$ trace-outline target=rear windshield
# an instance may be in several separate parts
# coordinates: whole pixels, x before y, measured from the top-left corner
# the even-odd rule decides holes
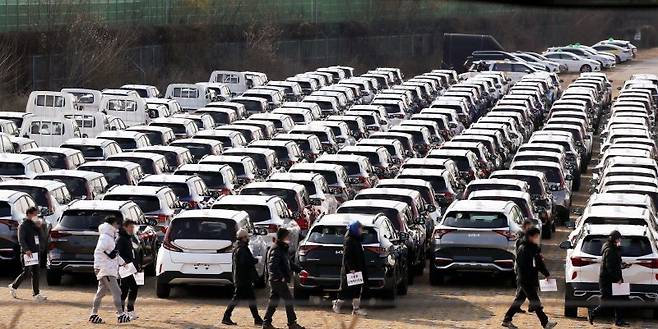
[[[47,207],[49,206],[48,196],[48,192],[45,188],[22,186],[24,185],[7,185],[0,187],[0,189],[5,190],[11,190],[23,192],[29,194],[34,200],[37,205]],[[18,180],[13,182],[19,182]]]
[[[161,209],[159,200],[157,196],[130,195],[108,194],[103,197],[104,200],[129,201],[133,201],[141,208],[142,212],[146,213],[153,212],[157,211]]]
[[[528,183],[529,189],[529,194],[541,194],[544,192],[543,185],[540,179],[536,177],[527,176],[505,175],[496,175],[495,178],[504,179],[514,179],[524,181]]]
[[[39,179],[44,179],[53,180],[61,182],[65,184],[70,194],[74,198],[80,198],[87,195],[87,183],[86,179],[77,177],[65,176],[55,176],[50,175],[43,177],[39,177]]]
[[[62,147],[75,149],[80,150],[85,158],[103,158],[104,156],[102,147],[98,146],[73,145],[63,145]]]
[[[181,124],[160,123],[159,123],[151,123],[151,125],[171,128],[175,134],[187,134],[187,131],[185,125]]]
[[[21,175],[25,174],[25,168],[23,164],[17,163],[1,162],[0,165],[0,175]]]
[[[465,228],[503,228],[508,227],[507,219],[502,213],[484,212],[452,211],[447,214],[442,225]]]
[[[277,196],[283,199],[290,210],[295,212],[300,211],[299,206],[297,199],[297,195],[295,191],[283,189],[273,188],[245,188],[239,193],[242,195],[272,195]]]
[[[202,179],[209,189],[220,189],[226,186],[223,175],[219,173],[188,171],[181,171],[179,170],[174,173],[177,175],[187,175],[189,176],[196,175]]]
[[[446,159],[450,159],[454,161],[459,171],[467,171],[471,170],[471,168],[470,163],[467,157],[463,156],[452,156],[448,157],[440,157]]]
[[[187,183],[179,183],[167,182],[169,183],[161,182],[140,182],[139,185],[144,186],[165,186],[171,188],[176,196],[180,198],[189,198],[191,193],[190,189]]]
[[[270,210],[268,206],[255,205],[243,204],[215,204],[212,209],[221,209],[239,211],[244,211],[249,214],[250,222],[255,223],[271,220]]]
[[[176,144],[176,146],[184,147],[188,149],[191,153],[193,158],[199,160],[197,159],[201,159],[204,156],[210,154],[211,148],[211,146],[209,145],[200,144],[196,143],[189,143],[187,144]]]
[[[347,226],[314,226],[308,236],[307,241],[320,244],[333,244],[342,245],[346,236]],[[361,237],[361,244],[370,244],[378,242],[378,237],[376,231],[370,227],[364,227],[364,232]]]
[[[82,169],[100,173],[105,176],[109,186],[116,185],[129,185],[127,174],[127,170],[123,168],[94,166],[86,166]]]
[[[345,213],[366,214],[370,214],[375,215],[373,214],[383,213],[391,222],[397,231],[401,230],[400,229],[400,224],[398,218],[399,214],[397,210],[389,208],[366,206],[362,207],[342,207],[338,208],[337,213]]]
[[[42,152],[27,152],[27,153],[39,156],[45,159],[52,169],[68,169],[66,162],[66,155],[58,153]]]
[[[0,216],[5,217],[11,216],[11,207],[9,203],[2,201],[4,202],[0,202]]]
[[[58,225],[59,229],[70,230],[86,230],[97,231],[99,225],[103,223],[107,218],[112,217],[122,220],[123,218],[120,211],[92,210],[68,210],[63,213],[63,215]]]
[[[137,143],[135,139],[129,138],[112,138],[120,147],[122,150],[126,150],[133,149],[137,148]]]
[[[540,171],[544,173],[546,177],[548,182],[557,183],[555,182],[560,182],[562,178],[561,171],[557,168],[553,167],[531,166],[515,166],[514,169],[519,170],[529,170]]]
[[[429,182],[432,186],[435,192],[448,192],[448,188],[446,183],[443,177],[439,176],[433,176],[413,175],[399,175],[398,178],[420,179]]]
[[[162,135],[160,132],[150,131],[142,131],[147,137],[152,145],[163,145],[163,140]]]
[[[352,162],[342,161],[340,162],[321,162],[324,163],[330,163],[337,164],[344,167],[348,175],[361,175],[361,168],[358,162]]]
[[[646,220],[639,218],[629,218],[623,217],[625,218],[605,217],[587,217],[583,223],[590,224],[598,224],[621,225],[642,225],[646,226],[647,224]]]
[[[647,237],[632,236],[634,237],[622,237],[621,242],[621,255],[624,257],[636,257],[648,255],[652,253],[651,245]],[[609,238],[606,236],[586,236],[581,247],[582,252],[597,256],[602,256],[602,248],[604,244]]]
[[[173,220],[168,230],[168,234],[169,240],[173,241],[179,239],[204,240],[224,240],[235,241],[236,231],[236,224],[233,220],[229,220],[213,218],[181,218]]]
[[[121,161],[126,161],[134,163],[139,164],[145,174],[159,174],[155,172],[154,165],[154,161],[150,159],[146,158],[128,157],[113,157],[112,160]]]

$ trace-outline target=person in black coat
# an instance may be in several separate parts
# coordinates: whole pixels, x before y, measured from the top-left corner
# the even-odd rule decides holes
[[[340,288],[338,299],[334,300],[332,308],[335,313],[340,313],[340,309],[345,300],[352,299],[353,314],[366,316],[366,312],[360,309],[360,300],[367,281],[367,270],[364,250],[361,242],[363,233],[363,225],[358,221],[353,221],[348,226],[343,246],[343,253],[341,271]],[[361,272],[362,276],[364,280],[364,284],[348,286],[347,279],[347,274]]]
[[[517,250],[515,266],[517,285],[517,289],[514,301],[506,313],[502,325],[503,327],[512,328],[517,328],[512,322],[513,316],[520,311],[520,307],[527,298],[529,302],[529,310],[534,311],[540,321],[542,328],[547,329],[554,328],[557,323],[550,321],[544,311],[538,295],[539,282],[538,275],[541,272],[547,280],[550,276],[541,254],[539,244],[541,231],[538,228],[534,227],[527,230]]]
[[[622,235],[616,230],[610,233],[608,240],[602,247],[602,259],[599,276],[599,285],[601,296],[599,305],[593,309],[588,309],[588,321],[593,324],[595,316],[599,314],[606,308],[610,308],[614,309],[615,326],[628,326],[629,324],[622,319],[622,313],[617,304],[623,303],[627,296],[612,296],[612,283],[623,283],[622,269],[627,266],[622,262],[621,250],[620,250]]]
[[[127,220],[122,223],[116,243],[116,249],[120,257],[124,260],[125,264],[133,264],[138,273],[141,269],[141,264],[135,255],[139,255],[139,242],[135,236],[135,228],[137,223],[131,220]],[[119,283],[121,290],[121,295],[122,307],[131,320],[135,320],[139,317],[134,313],[134,306],[138,293],[138,286],[136,281],[134,275],[130,275],[124,278],[120,278]]]
[[[41,249],[42,233],[41,224],[41,220],[38,216],[38,209],[35,207],[29,207],[26,212],[26,217],[21,223],[18,228],[18,241],[20,249],[19,259],[23,266],[23,270],[9,286],[10,293],[13,298],[17,298],[17,289],[25,278],[29,275],[31,276],[33,293],[33,297],[35,301],[40,302],[44,301],[48,298],[40,294],[39,283],[40,266],[38,263],[34,265],[26,266],[24,257],[30,258],[39,256]]]
[[[249,248],[249,233],[244,229],[239,229],[236,235],[237,239],[233,250],[232,259],[232,270],[234,290],[233,296],[225,311],[221,323],[225,325],[238,325],[230,319],[232,312],[238,304],[240,300],[246,300],[248,304],[254,320],[254,325],[262,325],[263,321],[258,312],[254,288],[254,284],[258,279],[258,274],[255,266],[258,262]]]
[[[269,250],[267,260],[267,266],[270,288],[270,294],[267,309],[264,318],[263,329],[276,329],[272,324],[272,318],[278,305],[280,299],[283,299],[286,311],[288,327],[290,329],[304,329],[304,327],[298,324],[293,304],[293,298],[288,285],[291,280],[293,271],[300,272],[302,269],[294,263],[290,262],[289,248],[290,238],[290,232],[284,228],[279,228],[274,246]]]

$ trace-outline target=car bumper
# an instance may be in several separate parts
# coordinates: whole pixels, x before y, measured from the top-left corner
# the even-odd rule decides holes
[[[461,249],[460,255],[454,255],[452,250],[439,249],[435,249],[430,259],[431,265],[434,269],[442,271],[459,272],[499,272],[510,273],[514,271],[514,254],[509,251],[501,249],[483,248],[469,248],[465,247]]]
[[[326,292],[338,292],[340,287],[340,277],[316,277],[310,276],[305,279],[303,284],[298,276],[295,276],[294,283],[296,289],[301,289],[312,294],[322,294]],[[369,290],[374,292],[384,290],[391,289],[394,284],[392,278],[376,277],[375,278],[369,277],[367,287]]]
[[[54,270],[71,273],[94,273],[94,266],[93,261],[73,261],[51,260],[49,259],[46,265],[48,270]]]
[[[575,282],[566,284],[565,293],[565,306],[574,307],[582,307],[598,305],[601,295],[598,283],[581,283]],[[630,284],[630,289],[631,293],[627,301],[624,302],[624,306],[653,307],[658,307],[658,285],[638,284]]]
[[[209,285],[232,285],[232,273],[228,272],[217,274],[196,274],[184,273],[176,271],[166,271],[158,275],[157,279],[159,283],[166,284],[186,284]]]

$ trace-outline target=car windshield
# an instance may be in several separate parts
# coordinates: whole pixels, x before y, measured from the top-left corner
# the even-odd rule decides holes
[[[0,162],[0,175],[24,175],[25,173],[25,168],[23,164],[19,163],[4,162]]]
[[[176,146],[184,147],[188,149],[190,151],[195,162],[202,158],[204,156],[210,154],[211,150],[211,146],[209,145],[200,144],[196,143],[190,143],[184,144],[180,143],[182,144],[176,144]]]
[[[196,175],[202,179],[209,189],[221,189],[225,187],[226,183],[224,182],[224,178],[222,174],[217,172],[190,171],[181,171],[179,170],[174,173],[177,175],[185,175],[189,176]]]
[[[82,169],[97,172],[103,174],[108,182],[108,186],[117,185],[128,185],[129,183],[127,174],[127,170],[124,168],[111,167],[101,166],[86,166]]]
[[[492,212],[482,212],[460,211],[452,211],[447,214],[442,224],[446,226],[465,228],[503,228],[508,227],[507,219],[504,214]]]
[[[369,206],[349,206],[345,207],[343,206],[338,208],[337,213],[369,214],[373,215],[383,213],[391,222],[397,231],[401,230],[400,229],[400,224],[398,220],[399,214],[397,210],[392,208],[379,207]]]
[[[320,163],[329,163],[336,164],[340,165],[344,167],[348,175],[361,175],[361,168],[358,162],[340,161],[328,162],[323,161]]]
[[[134,163],[139,164],[145,174],[159,174],[155,172],[154,164],[154,161],[150,159],[146,158],[130,157],[113,157],[112,160],[121,161],[126,161]]]
[[[160,132],[152,131],[143,131],[144,135],[145,133],[147,137],[152,145],[163,145],[163,140],[162,135]]]
[[[173,130],[174,134],[183,135],[187,134],[186,128],[184,124],[163,123],[159,123],[155,122],[156,123],[151,123],[151,125],[170,128]]]
[[[190,189],[187,183],[164,182],[155,182],[149,181],[147,182],[140,182],[139,185],[142,186],[165,186],[171,188],[176,196],[182,199],[185,198],[189,198],[191,193]]]
[[[346,226],[314,226],[308,236],[307,241],[309,242],[321,244],[328,244],[343,245],[346,234],[347,228]],[[372,244],[378,242],[378,236],[374,228],[368,227],[364,227],[364,231],[361,237],[361,244]]]
[[[55,169],[68,169],[66,162],[66,155],[60,153],[42,152],[27,152],[30,154],[36,155],[41,157],[48,162],[50,168]]]
[[[161,209],[160,202],[157,196],[137,195],[106,194],[103,198],[105,200],[128,201],[133,201],[141,208],[142,212],[146,213],[158,211]]]
[[[562,174],[559,168],[554,167],[534,166],[516,166],[512,169],[519,170],[527,170],[540,171],[544,173],[546,177],[548,182],[553,183],[560,183],[562,179]]]
[[[97,231],[99,225],[103,223],[108,218],[113,217],[122,220],[123,218],[120,211],[96,210],[68,210],[63,213],[61,220],[57,226],[59,230],[93,231]]]
[[[171,242],[179,239],[202,240],[222,240],[235,241],[236,231],[236,224],[233,220],[217,218],[179,218],[173,220],[168,230],[168,238]]]
[[[87,159],[92,158],[103,158],[104,156],[102,147],[98,146],[78,145],[68,145],[64,144],[66,145],[62,145],[62,147],[76,149],[81,151],[83,155],[83,157]]]
[[[467,171],[471,170],[470,162],[469,162],[467,157],[463,156],[454,156],[450,157],[443,157],[446,159],[450,159],[454,161],[459,171]]]
[[[239,193],[242,195],[272,195],[277,196],[283,199],[290,210],[294,212],[299,211],[300,205],[297,198],[297,194],[295,191],[291,190],[276,188],[245,188]]]
[[[72,198],[76,199],[77,198],[87,197],[87,183],[86,179],[78,177],[64,176],[57,176],[50,175],[43,177],[39,177],[39,179],[44,179],[53,180],[61,182],[65,184]]]
[[[272,220],[271,215],[269,207],[265,205],[238,204],[237,204],[220,204],[215,204],[212,209],[220,209],[240,211],[244,211],[249,214],[250,222],[255,223]]]
[[[639,236],[624,236],[621,240],[621,256],[626,257],[638,257],[652,254],[651,244],[647,237]],[[582,252],[597,256],[602,256],[602,247],[609,238],[606,236],[591,235],[584,238],[581,249]]]
[[[34,199],[35,203],[39,206],[48,207],[49,205],[48,190],[44,188],[20,185],[20,183],[16,183],[17,185],[5,185],[0,187],[0,189],[5,190],[11,190],[23,192],[28,194]],[[15,180],[12,182],[20,182]]]
[[[111,139],[114,140],[119,145],[122,150],[131,150],[136,148],[137,147],[137,143],[135,139],[129,138],[115,138]]]
[[[448,192],[448,188],[444,178],[440,176],[434,176],[416,175],[412,175],[402,174],[397,177],[399,178],[420,179],[429,182],[432,186],[435,192]]]
[[[640,225],[647,226],[647,220],[640,218],[618,217],[609,217],[591,216],[584,219],[584,223],[589,224],[598,224],[621,225]]]

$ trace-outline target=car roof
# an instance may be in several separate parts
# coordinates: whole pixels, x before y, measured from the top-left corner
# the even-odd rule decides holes
[[[188,149],[183,147],[164,145],[153,145],[149,146],[141,147],[133,151],[134,152],[144,152],[149,153],[150,150],[157,150],[175,152],[179,154],[183,153],[188,152]]]
[[[316,220],[315,225],[336,226],[346,226],[351,222],[355,220],[360,222],[364,226],[368,227],[372,227],[377,226],[377,220],[382,217],[377,215],[357,214],[328,214]]]
[[[305,170],[309,170],[334,171],[337,169],[343,168],[341,165],[329,163],[319,163],[315,162],[317,163],[297,163],[293,165],[290,169],[291,170],[298,169]]]
[[[636,205],[638,204],[645,205],[649,202],[651,202],[651,198],[649,196],[642,194],[611,193],[596,193],[591,195],[588,201],[588,205],[594,205],[598,204],[603,205],[607,204],[630,205]]]
[[[28,195],[29,194],[23,192],[11,190],[0,190],[0,201],[5,201],[12,202],[18,198],[24,195]]]
[[[235,221],[236,223],[240,221],[248,218],[248,213],[244,211],[240,211],[219,209],[196,209],[192,210],[187,210],[180,213],[175,216],[173,220],[177,220],[189,218],[218,218]]]
[[[358,191],[360,192],[356,195],[379,194],[402,195],[414,197],[420,194],[418,191],[412,189],[396,188],[375,187],[373,188],[369,188]]]
[[[275,173],[270,176],[268,180],[281,180],[288,181],[286,180],[307,181],[311,181],[315,178],[322,175],[316,173],[294,172],[283,172],[281,173]]]
[[[193,179],[199,178],[198,176],[190,175],[178,175],[162,174],[157,175],[148,175],[143,178],[141,182],[151,182],[174,183],[186,183]]]
[[[114,167],[119,167],[123,168],[132,169],[138,167],[140,167],[140,165],[136,163],[128,161],[118,161],[106,160],[103,160],[99,161],[95,161],[87,162],[83,164],[78,168],[83,169],[84,169],[84,167],[101,166]]]
[[[113,141],[108,139],[96,138],[72,138],[67,140],[62,144],[77,145],[82,145],[101,146],[105,146],[112,143],[116,143]]]
[[[40,159],[41,157],[33,155],[27,154],[4,153],[3,153],[1,153],[0,156],[0,162],[24,163],[26,163],[36,159]]]
[[[401,185],[431,187],[431,185],[428,181],[420,179],[412,178],[394,178],[390,179],[385,179],[379,180],[378,184],[375,186],[378,187],[381,185],[388,185],[388,184],[396,186]]]
[[[208,172],[219,173],[222,171],[231,168],[227,165],[215,164],[185,164],[178,167],[176,171],[185,171]]]
[[[645,209],[634,207],[613,206],[609,205],[595,205],[586,208],[581,218],[596,217],[606,217],[629,218],[645,218],[649,216],[649,212]]]
[[[469,183],[469,185],[483,185],[487,184],[504,185],[509,185],[524,186],[527,184],[525,181],[513,179],[487,178],[489,179],[480,179],[474,180]]]
[[[299,193],[305,189],[303,185],[295,183],[289,182],[269,182],[265,181],[263,182],[253,182],[246,185],[242,187],[242,191],[248,188],[273,188],[289,190],[293,190]]]
[[[165,186],[154,187],[156,186],[143,186],[121,185],[115,185],[108,190],[105,195],[119,194],[124,195],[156,195],[164,190],[169,188]]]
[[[415,168],[404,168],[399,172],[398,176],[405,175],[411,175],[432,176],[442,177],[447,171],[443,169],[435,169]]]
[[[244,155],[207,155],[200,160],[200,164],[203,164],[203,162],[237,162],[241,163],[248,159],[252,159],[248,156]]]
[[[408,207],[407,203],[402,202],[398,201],[388,200],[371,200],[366,199],[362,200],[350,200],[343,203],[341,205],[339,208],[348,207],[367,207],[388,208],[392,208],[400,211]]]
[[[328,161],[351,162],[361,162],[367,160],[368,160],[368,158],[364,156],[347,154],[327,154],[325,153],[316,159],[316,162],[320,162],[324,160]]]
[[[477,197],[491,197],[498,196],[516,198],[522,198],[530,201],[530,194],[526,192],[521,191],[501,190],[482,190],[478,191],[475,191],[469,194],[469,199]]]
[[[196,138],[191,138],[179,139],[172,141],[170,145],[175,146],[178,144],[187,143],[205,144],[214,145],[221,145],[221,142],[216,140],[210,139],[198,138],[194,137]]]
[[[539,171],[527,170],[517,170],[514,169],[510,170],[498,170],[493,172],[491,176],[500,175],[512,175],[527,176],[531,176],[539,178],[543,178],[541,177],[544,176],[543,172]]]
[[[34,148],[24,151],[24,153],[35,152],[39,152],[58,153],[63,154],[67,156],[79,153],[81,153],[81,151],[74,149],[62,147],[36,147],[38,148]]]
[[[91,209],[96,210],[118,210],[125,206],[129,204],[135,204],[131,201],[125,201],[103,200],[76,200],[68,204],[68,210],[87,210]]]
[[[216,200],[214,204],[249,204],[268,205],[268,203],[281,199],[280,197],[271,195],[262,196],[260,195],[226,195]]]
[[[511,201],[485,200],[457,200],[450,205],[446,211],[482,211],[487,212],[498,211],[498,212],[507,210],[515,204]]]
[[[108,156],[106,160],[111,160],[119,158],[146,158],[156,160],[160,159],[165,157],[162,155],[157,153],[153,153],[145,152],[137,151],[139,152],[122,152]],[[122,161],[120,160],[115,160],[118,161]]]
[[[137,138],[142,136],[146,136],[143,133],[135,131],[119,130],[111,130],[109,131],[104,131],[97,135],[97,138],[108,138],[112,137],[129,138]]]
[[[39,174],[38,177],[45,178],[49,176],[66,176],[83,178],[88,179],[93,179],[104,176],[102,175],[104,174],[96,172],[78,169],[74,170],[58,169],[60,170],[53,170]]]

